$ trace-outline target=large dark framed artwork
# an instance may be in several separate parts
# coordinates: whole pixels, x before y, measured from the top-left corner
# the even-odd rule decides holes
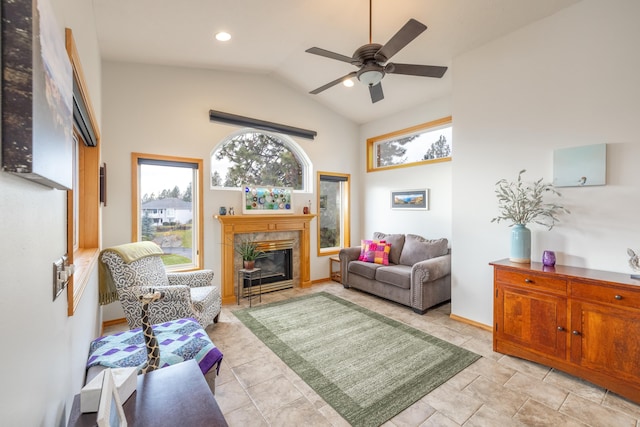
[[[73,160],[72,119],[73,80],[71,66],[66,52],[63,30],[57,23],[49,0],[21,1],[2,0],[2,169],[47,186],[63,190],[71,189]]]

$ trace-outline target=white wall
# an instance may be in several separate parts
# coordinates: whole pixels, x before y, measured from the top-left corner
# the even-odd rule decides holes
[[[0,420],[1,425],[42,426],[66,425],[74,394],[78,393],[84,379],[84,368],[90,340],[98,336],[100,321],[97,306],[97,275],[93,276],[74,316],[68,318],[66,291],[52,302],[52,263],[66,252],[66,192],[51,189],[0,171],[0,234],[2,241],[0,256],[3,273],[1,282],[0,315],[0,335],[3,341],[0,368]],[[52,2],[62,36],[66,26],[73,29],[89,89],[99,120],[100,114],[100,59],[98,54],[91,3],[83,0],[53,0]]]
[[[492,271],[489,261],[509,257],[510,227],[489,222],[498,213],[493,184],[501,178],[514,179],[520,169],[527,169],[526,177],[532,180],[542,177],[552,182],[553,149],[603,143],[608,143],[607,186],[561,189],[564,205],[572,211],[551,231],[532,225],[532,259],[539,262],[544,249],[556,250],[560,264],[628,273],[626,247],[640,249],[640,170],[637,166],[640,155],[640,140],[637,123],[640,112],[640,51],[637,47],[640,34],[637,18],[640,14],[640,2],[633,0],[600,1],[585,0],[496,41],[460,56],[453,62],[454,78],[453,108],[454,126],[453,199],[453,270],[452,313],[488,325],[492,325]]]
[[[360,191],[363,195],[363,206],[364,220],[362,230],[353,230],[352,243],[357,245],[362,238],[370,238],[374,232],[418,234],[427,238],[447,238],[451,242],[451,178],[452,162],[444,162],[412,167],[366,173],[366,140],[370,138],[410,127],[451,115],[451,103],[449,98],[443,98],[431,103],[416,107],[387,118],[368,123],[361,127],[358,149],[359,172],[363,175]],[[395,190],[412,190],[422,188],[429,188],[429,211],[413,211],[391,210],[390,205],[390,191]],[[454,134],[453,147],[453,159],[457,158],[457,145]],[[453,119],[454,133],[457,126],[455,116]]]
[[[103,160],[108,164],[108,206],[103,209],[104,247],[131,241],[131,192],[130,153],[135,152],[200,158],[204,160],[204,182],[209,183],[211,150],[223,139],[239,129],[234,126],[210,122],[208,112],[212,109],[318,131],[315,141],[293,138],[307,154],[313,163],[313,187],[316,171],[351,173],[354,187],[360,185],[357,170],[357,126],[314,101],[311,96],[294,91],[271,77],[263,75],[172,67],[105,62],[103,66],[104,119],[103,148]],[[204,246],[205,268],[214,269],[216,284],[221,280],[221,244],[220,225],[213,217],[221,206],[234,206],[240,214],[240,191],[210,190],[207,183],[204,190]],[[314,218],[311,245],[311,280],[329,277],[328,257],[317,258],[316,220]],[[301,213],[303,205],[312,200],[312,213],[317,211],[315,191],[310,194],[294,194],[295,211]],[[105,319],[124,317],[118,302],[105,309]],[[352,212],[353,224],[358,228],[361,214],[356,196]]]

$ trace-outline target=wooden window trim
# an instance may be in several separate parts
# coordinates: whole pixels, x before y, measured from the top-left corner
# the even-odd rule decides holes
[[[192,163],[198,165],[197,191],[198,203],[197,211],[198,221],[198,229],[197,238],[198,242],[197,255],[198,260],[196,270],[204,268],[204,238],[203,215],[204,211],[203,206],[203,177],[204,175],[202,159],[140,153],[131,152],[131,196],[132,216],[131,242],[138,241],[140,202],[141,197],[139,190],[138,158],[146,159],[159,160],[170,162]]]
[[[343,231],[344,235],[343,239],[344,247],[348,247],[351,245],[350,240],[350,202],[351,196],[350,192],[351,176],[350,174],[327,172],[318,171],[316,175],[316,202],[318,219],[317,220],[317,256],[329,256],[338,254],[340,250],[323,250],[320,246],[321,242],[320,241],[321,226],[320,221],[320,194],[321,176],[335,176],[343,178],[347,178],[345,182],[346,196],[345,194],[346,199],[343,203],[344,230]]]
[[[376,167],[375,156],[375,151],[374,147],[377,142],[382,141],[403,135],[415,133],[418,131],[425,131],[431,128],[434,128],[446,125],[452,123],[452,116],[448,116],[443,118],[437,119],[432,121],[396,131],[382,135],[367,139],[366,151],[367,173],[393,169],[410,167],[434,163],[444,162],[453,160],[451,157],[446,157],[434,159],[380,167]]]
[[[75,265],[75,271],[69,280],[67,287],[68,311],[68,316],[72,316],[75,312],[97,263],[100,248],[99,199],[100,133],[88,91],[81,64],[71,29],[65,28],[66,48],[73,71],[73,78],[78,86],[89,115],[90,124],[96,137],[96,147],[88,147],[78,133],[74,130],[78,138],[79,162],[77,166],[79,186],[67,192],[67,254],[69,263]],[[73,191],[79,191],[79,200],[77,224],[79,228],[78,233],[78,248],[74,250],[73,246],[74,226]]]

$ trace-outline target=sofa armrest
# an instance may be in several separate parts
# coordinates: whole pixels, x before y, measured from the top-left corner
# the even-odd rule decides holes
[[[351,261],[358,260],[361,250],[361,246],[345,248],[340,250],[339,255],[341,270],[341,282],[343,286],[348,287],[348,266]]]
[[[412,286],[414,286],[433,281],[451,274],[451,254],[445,255],[418,262],[412,266],[411,279]]]
[[[214,276],[213,270],[205,269],[186,272],[175,272],[167,273],[167,278],[169,282],[169,285],[183,285],[193,287],[210,286]]]
[[[418,262],[412,266],[411,279],[411,306],[416,313],[424,314],[428,308],[445,301],[451,299],[451,254],[444,255]]]

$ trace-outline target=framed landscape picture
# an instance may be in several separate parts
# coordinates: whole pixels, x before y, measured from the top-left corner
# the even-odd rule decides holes
[[[428,189],[420,189],[416,190],[391,191],[391,209],[417,210],[428,210]]]

